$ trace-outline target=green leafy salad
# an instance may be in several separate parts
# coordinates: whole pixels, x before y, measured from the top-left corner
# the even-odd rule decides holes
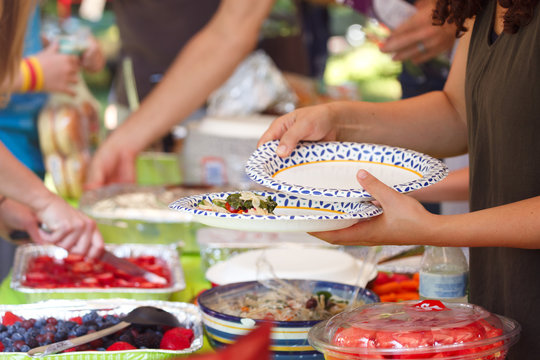
[[[225,213],[249,214],[260,215],[267,215],[272,214],[277,205],[277,204],[270,196],[266,197],[251,192],[243,191],[242,192],[229,195],[225,200],[221,199],[213,199],[212,201],[204,199],[198,203],[198,208],[202,210],[222,212]]]

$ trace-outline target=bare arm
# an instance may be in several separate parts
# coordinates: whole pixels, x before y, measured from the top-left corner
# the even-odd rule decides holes
[[[222,0],[217,12],[206,26],[190,40],[177,57],[161,81],[143,102],[138,110],[108,138],[98,151],[93,160],[87,187],[94,188],[113,182],[131,182],[135,181],[134,164],[136,155],[152,143],[170,131],[173,126],[179,123],[194,111],[204,104],[209,95],[227,79],[241,61],[252,51],[256,44],[260,27],[270,11],[274,0]]]
[[[0,142],[0,194],[7,197],[11,200],[0,204],[7,213],[8,217],[0,211],[1,220],[7,227],[19,225],[25,228],[12,228],[27,231],[35,242],[55,244],[73,252],[93,257],[99,256],[103,248],[103,239],[97,230],[96,223],[66,203],[63,199],[49,191],[38,177],[15,158],[4,145]],[[39,223],[46,225],[53,233],[47,233],[40,229]],[[11,210],[6,209],[9,204]]]
[[[469,188],[469,168],[466,167],[458,170],[451,171],[447,177],[438,183],[415,191],[410,194],[413,198],[423,202],[461,201],[465,201],[468,200]]]
[[[334,244],[349,245],[408,245],[419,244],[423,245],[485,247],[490,246],[540,249],[540,223],[538,219],[540,212],[540,196],[505,205],[460,215],[435,215],[426,211],[421,204],[411,197],[398,193],[364,171],[360,171],[358,179],[363,188],[375,197],[384,209],[383,214],[364,222],[360,222],[346,229],[336,231],[313,233],[316,237]]]

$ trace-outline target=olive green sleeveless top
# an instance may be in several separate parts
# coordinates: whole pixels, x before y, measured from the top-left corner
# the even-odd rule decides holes
[[[496,1],[490,0],[475,22],[468,55],[466,78],[466,95],[471,177],[471,210],[473,211],[510,203],[540,195],[540,6],[536,6],[534,19],[515,34],[502,33],[492,44],[491,39]],[[540,353],[540,251],[504,248],[471,248],[470,301],[491,311],[517,320],[523,327],[521,341],[511,349],[509,359],[531,359]],[[516,229],[516,239],[518,239],[520,229]]]

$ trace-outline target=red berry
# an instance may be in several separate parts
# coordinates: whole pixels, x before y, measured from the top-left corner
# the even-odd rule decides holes
[[[22,322],[23,320],[21,318],[9,311],[6,311],[2,319],[2,324],[6,326],[12,325],[16,323],[17,322]]]
[[[193,331],[190,329],[178,327],[166,331],[160,343],[160,349],[179,350],[189,348],[194,337]]]
[[[79,317],[74,317],[69,319],[69,321],[71,321],[77,323],[78,325],[82,325],[83,321],[82,322],[82,317],[78,316]]]
[[[137,349],[134,346],[126,342],[118,341],[109,346],[106,350],[109,351],[115,351],[128,350]]]

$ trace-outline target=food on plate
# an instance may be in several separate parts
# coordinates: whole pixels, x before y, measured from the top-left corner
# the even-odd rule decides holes
[[[277,203],[269,196],[265,198],[264,196],[258,195],[252,192],[243,191],[241,192],[228,195],[226,199],[214,199],[210,201],[205,199],[201,200],[198,205],[198,208],[202,210],[213,211],[225,213],[250,214],[253,215],[267,215],[272,214],[277,205]]]
[[[143,277],[130,275],[114,266],[95,259],[85,258],[79,255],[70,254],[62,259],[56,259],[47,255],[38,256],[30,259],[24,278],[23,285],[28,287],[44,289],[65,288],[115,288],[119,287],[138,288],[162,288],[170,285],[171,279],[170,270],[164,261],[153,256],[139,256],[126,259],[147,270],[167,279],[167,284],[152,283]]]
[[[34,319],[35,318],[26,319],[8,311],[4,313],[0,327],[0,352],[26,352],[33,348],[85,335],[118,324],[124,315],[100,315],[97,311],[93,310],[81,316],[73,317],[66,320],[53,317]],[[63,352],[82,351],[114,351],[144,349],[154,349],[181,350],[189,348],[194,338],[194,333],[192,329],[187,327],[179,327],[173,328],[151,325],[133,325],[115,333],[82,345],[69,349]]]
[[[289,295],[281,292],[269,291],[261,293],[252,292],[238,298],[232,299],[220,299],[212,308],[212,310],[243,318],[248,318],[258,320],[291,321],[300,321],[323,320],[341,312],[347,307],[348,301],[333,295],[327,291],[320,291],[314,294],[297,289]]]

